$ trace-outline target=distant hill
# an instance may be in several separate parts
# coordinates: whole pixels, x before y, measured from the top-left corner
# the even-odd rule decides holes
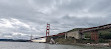
[[[5,41],[16,42],[29,42],[29,40],[19,40],[7,39],[0,39],[0,41]]]
[[[0,41],[12,41],[14,39],[0,39]]]

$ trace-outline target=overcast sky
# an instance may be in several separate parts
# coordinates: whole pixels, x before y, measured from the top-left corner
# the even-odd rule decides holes
[[[0,38],[4,38],[21,39],[29,39],[29,36],[32,34],[34,37],[45,36],[46,26],[47,23],[50,23],[51,25],[51,30],[50,35],[59,33],[64,32],[70,30],[74,28],[78,28],[91,27],[107,24],[111,23],[111,0],[0,0]]]

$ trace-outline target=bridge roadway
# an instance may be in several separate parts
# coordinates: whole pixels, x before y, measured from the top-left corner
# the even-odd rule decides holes
[[[106,24],[108,25],[104,25],[95,27],[87,28],[79,30],[81,33],[93,31],[97,31],[107,29],[111,28],[111,24]]]
[[[59,36],[66,34],[64,33],[60,33],[55,35],[46,36],[35,38],[34,39],[46,38],[47,37]],[[32,40],[33,40],[33,39],[32,39]]]

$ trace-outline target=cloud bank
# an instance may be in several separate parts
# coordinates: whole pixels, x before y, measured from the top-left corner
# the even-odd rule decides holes
[[[51,24],[51,30],[50,35],[55,34],[62,32],[67,31],[74,28],[77,28],[92,27],[106,24],[111,23],[110,18],[111,20],[111,0],[0,0],[0,38],[5,38],[22,39],[30,39],[30,36],[31,34],[35,36],[33,37],[45,36],[45,34],[46,24],[49,23]]]

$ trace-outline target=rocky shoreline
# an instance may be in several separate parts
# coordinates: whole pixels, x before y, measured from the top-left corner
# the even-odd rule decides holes
[[[104,47],[110,47],[109,43],[99,43],[97,44],[77,44],[79,45],[90,46],[102,47],[106,46]]]
[[[101,47],[111,47],[111,45],[108,43],[104,43],[92,44],[86,43],[88,44],[77,43],[75,44],[64,44],[67,45],[74,45],[85,46],[90,46]],[[64,45],[63,42],[62,44]],[[59,42],[59,44],[60,44],[60,43]]]

